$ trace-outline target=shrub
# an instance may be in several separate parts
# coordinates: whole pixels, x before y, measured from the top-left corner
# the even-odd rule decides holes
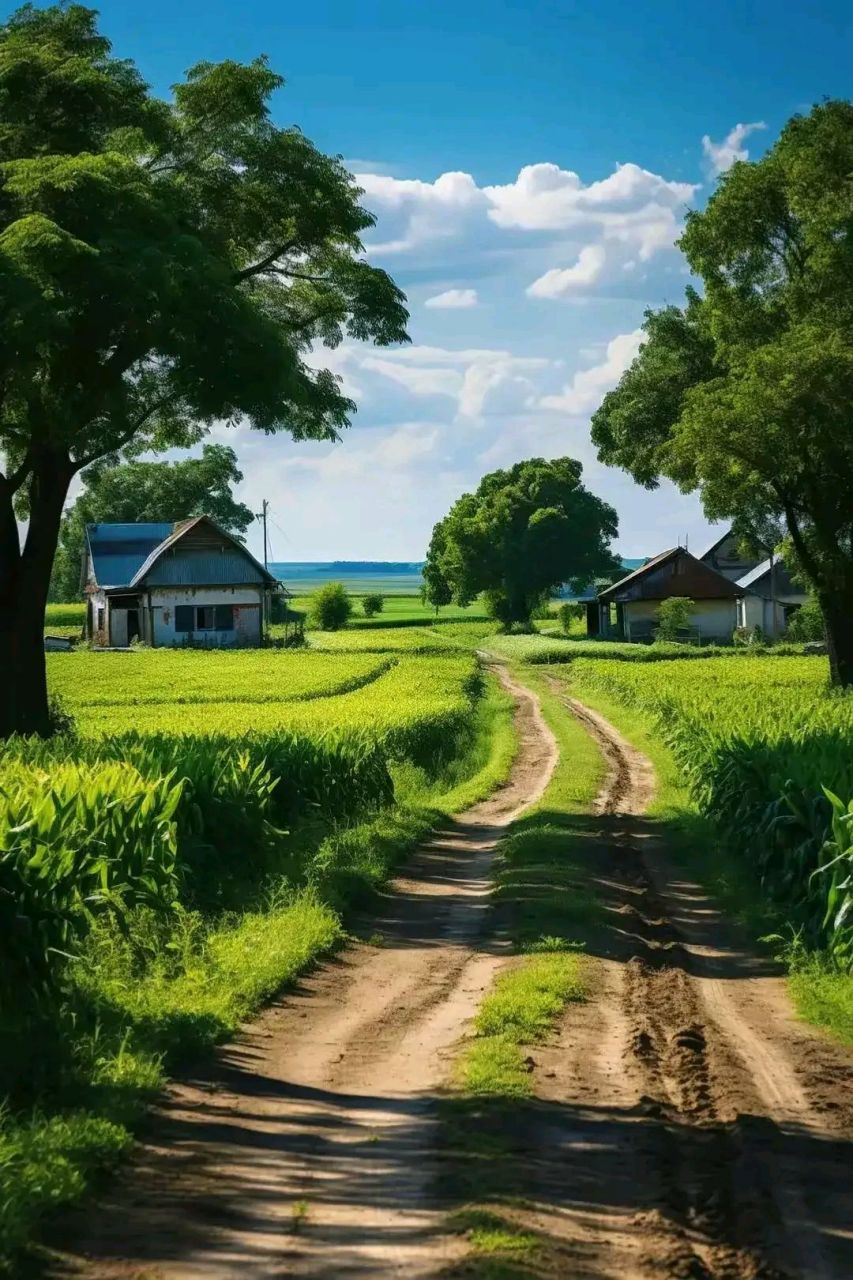
[[[792,641],[801,642],[821,641],[825,639],[825,630],[822,613],[816,600],[809,598],[794,614],[788,624],[785,637]]]
[[[328,582],[315,595],[312,602],[311,616],[313,621],[318,628],[325,631],[336,631],[346,626],[352,611],[352,602],[343,584],[338,582]]]
[[[693,601],[687,597],[672,597],[662,601],[658,609],[657,617],[658,621],[657,638],[664,641],[672,641],[677,639],[678,633],[689,628],[693,611]]]
[[[373,593],[364,596],[362,603],[363,612],[365,617],[370,618],[382,612],[384,608],[384,599],[382,595],[377,593]]]
[[[583,608],[582,603],[566,601],[559,606],[558,612],[558,616],[561,628],[566,635],[570,634],[573,622],[582,616]]]

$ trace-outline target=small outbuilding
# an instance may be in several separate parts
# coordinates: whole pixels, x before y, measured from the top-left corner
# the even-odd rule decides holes
[[[744,554],[739,537],[729,528],[700,558],[704,563],[737,583],[744,591],[738,606],[738,626],[751,629],[760,628],[767,637],[778,637],[783,633],[791,616],[808,600],[808,594],[804,587],[794,582],[783,561],[778,557],[760,559],[756,556]]]
[[[768,558],[758,564],[738,580],[738,585],[745,589],[745,593],[738,605],[739,626],[753,629],[759,626],[765,635],[774,638],[783,634],[791,618],[808,598],[803,587],[793,582],[785,565],[781,560]]]
[[[280,595],[284,589],[238,540],[205,515],[173,523],[104,523],[87,525],[83,578],[87,604],[86,633],[97,647],[125,648],[136,640],[153,647],[251,647],[263,643],[273,593]]]
[[[662,601],[672,597],[687,597],[693,604],[688,637],[700,642],[730,640],[738,622],[737,604],[746,592],[740,585],[699,560],[682,547],[674,547],[660,554],[598,594],[596,611],[588,611],[588,626],[591,634],[632,641],[650,641],[655,634],[659,607]]]

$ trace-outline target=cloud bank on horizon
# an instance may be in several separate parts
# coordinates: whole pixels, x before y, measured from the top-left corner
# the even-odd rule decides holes
[[[512,182],[480,186],[470,172],[446,172],[433,179],[394,176],[387,165],[355,173],[367,205],[378,218],[365,246],[370,260],[387,268],[409,295],[411,346],[383,350],[352,343],[313,352],[312,363],[333,370],[359,407],[353,426],[340,445],[294,443],[223,428],[220,435],[237,446],[245,479],[243,495],[251,504],[269,496],[274,510],[273,548],[277,559],[421,559],[434,524],[461,494],[475,487],[484,473],[526,457],[570,455],[582,460],[586,485],[615,506],[620,516],[619,550],[626,555],[652,554],[688,537],[693,547],[710,536],[697,500],[666,484],[653,493],[642,489],[621,472],[600,465],[589,438],[589,418],[640,350],[644,310],[681,299],[689,273],[676,243],[687,209],[700,201],[702,185],[653,173],[632,162],[617,162],[609,174],[590,181],[552,162],[524,165]],[[747,141],[763,123],[738,124],[718,143],[705,134],[694,162],[712,176],[749,155]]]

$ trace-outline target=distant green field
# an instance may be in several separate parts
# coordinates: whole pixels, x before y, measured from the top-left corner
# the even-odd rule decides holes
[[[377,628],[418,624],[434,624],[464,620],[468,621],[485,619],[487,616],[483,607],[479,602],[463,607],[452,605],[443,607],[438,611],[422,602],[419,595],[392,595],[384,597],[384,606],[382,612],[372,618],[365,618],[362,609],[363,596],[347,588],[353,599],[353,612],[348,626],[363,628]],[[310,592],[294,597],[292,605],[295,609],[310,614],[312,599]]]

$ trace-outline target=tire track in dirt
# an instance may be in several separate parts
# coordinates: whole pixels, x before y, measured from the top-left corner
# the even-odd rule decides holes
[[[519,749],[508,783],[426,843],[384,895],[382,910],[367,926],[382,935],[383,945],[353,944],[272,1005],[193,1079],[174,1084],[152,1120],[138,1157],[89,1220],[75,1214],[52,1273],[57,1276],[223,1279],[227,1277],[432,1275],[462,1250],[458,1240],[444,1234],[442,1212],[434,1197],[434,1154],[438,1093],[451,1067],[452,1050],[506,955],[500,946],[481,946],[489,914],[490,871],[498,841],[511,821],[544,793],[558,754],[535,695],[499,667],[497,675],[515,699]]]
[[[700,1276],[710,1280],[767,1280],[791,1276],[835,1280],[853,1275],[853,1213],[847,1191],[850,1158],[851,1056],[794,1021],[782,980],[738,938],[700,888],[670,866],[656,826],[642,816],[654,792],[652,765],[597,713],[564,695],[563,687],[550,677],[548,683],[599,742],[609,770],[596,805],[600,828],[588,854],[597,888],[607,905],[606,935],[591,940],[598,988],[589,1006],[570,1009],[557,1043],[537,1054],[537,1096],[562,1118],[551,1122],[551,1141],[566,1155],[561,1168],[549,1161],[550,1186],[540,1177],[539,1228],[565,1246],[578,1276]],[[601,1196],[595,1181],[604,1176],[615,1180],[608,1196]],[[577,1154],[579,1132],[588,1153],[586,1169]]]

